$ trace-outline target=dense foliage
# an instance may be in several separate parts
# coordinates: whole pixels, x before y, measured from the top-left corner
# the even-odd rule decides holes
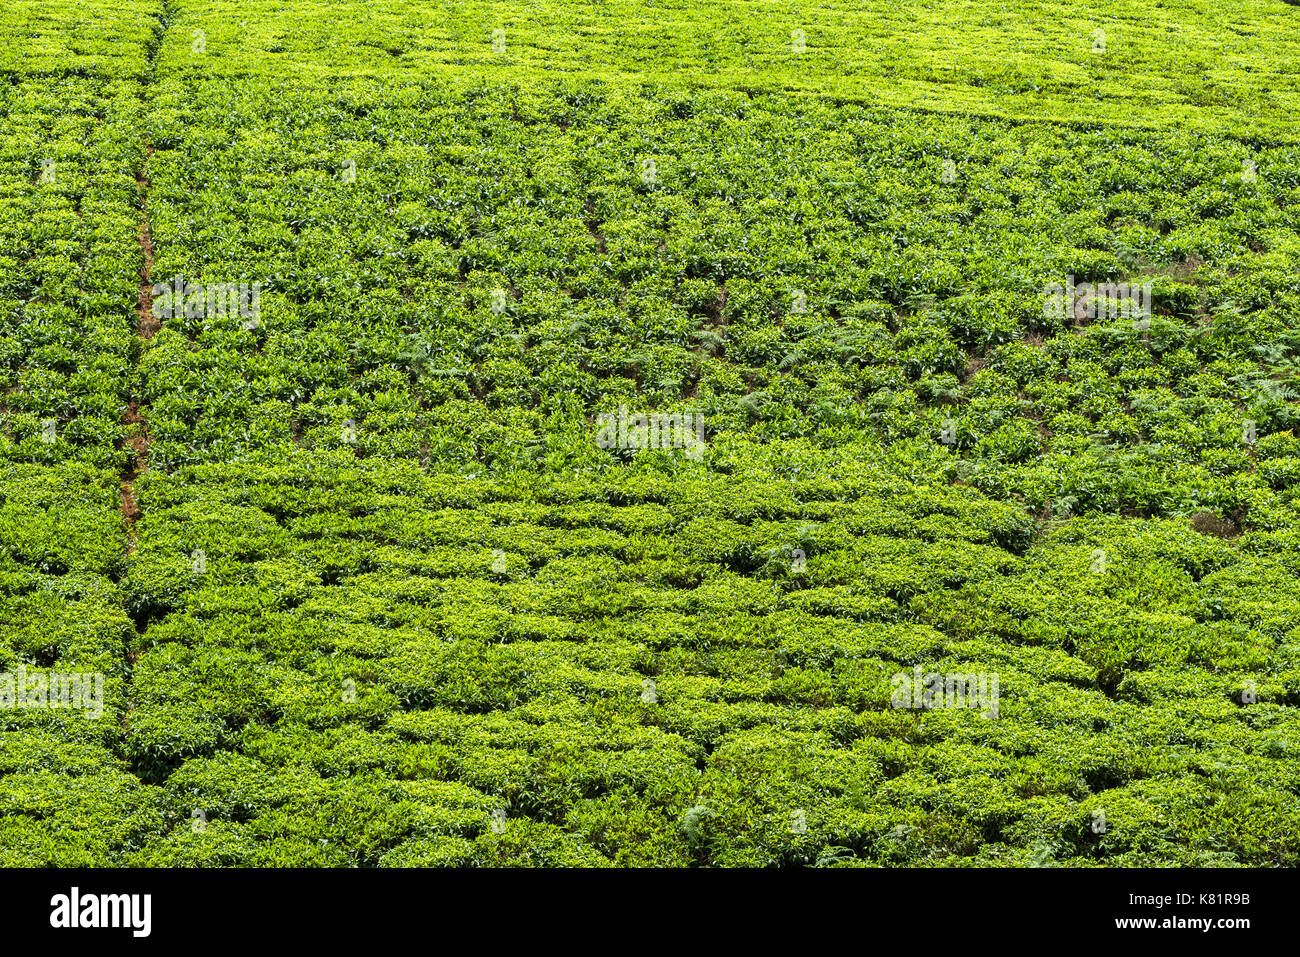
[[[1283,2],[1141,4],[1142,20],[1035,14],[978,2],[949,30],[950,8],[838,2],[806,10],[726,4],[99,1],[80,5],[19,2],[0,16],[0,266],[0,669],[102,672],[107,713],[0,709],[0,864],[177,866],[686,865],[1297,865],[1300,845],[1300,143],[1294,130],[1300,14]],[[892,708],[891,676],[914,670],[999,675],[999,713]],[[705,452],[602,447],[597,422],[620,410],[705,416]],[[151,330],[148,289],[172,281],[259,286],[258,318],[177,311]],[[1151,283],[1149,322],[1046,310],[1044,289],[1067,281]]]

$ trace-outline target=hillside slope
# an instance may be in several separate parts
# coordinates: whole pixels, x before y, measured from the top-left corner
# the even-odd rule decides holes
[[[1087,20],[1057,4],[629,4],[93,2],[93,14],[22,0],[2,16],[0,276],[0,672],[102,674],[104,713],[0,707],[0,864],[274,866],[576,865],[1294,866],[1300,859],[1300,147],[1295,136],[1300,10],[1282,3],[1108,3]],[[926,707],[899,692],[931,674],[971,676],[984,694],[962,707]]]

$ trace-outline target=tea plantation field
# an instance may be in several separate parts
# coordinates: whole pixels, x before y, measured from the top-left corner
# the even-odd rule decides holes
[[[28,700],[0,685],[0,864],[7,866],[833,866],[1296,867],[1300,845],[1300,7],[1278,0],[1105,0],[1086,9],[1060,2],[488,0],[13,0],[0,11],[0,615],[0,675],[24,675]],[[991,677],[981,708],[899,702],[899,680],[936,674]],[[47,676],[101,675],[100,715],[41,699]],[[1094,302],[1118,282],[1150,293],[1138,319]],[[635,430],[691,415],[703,445]]]

